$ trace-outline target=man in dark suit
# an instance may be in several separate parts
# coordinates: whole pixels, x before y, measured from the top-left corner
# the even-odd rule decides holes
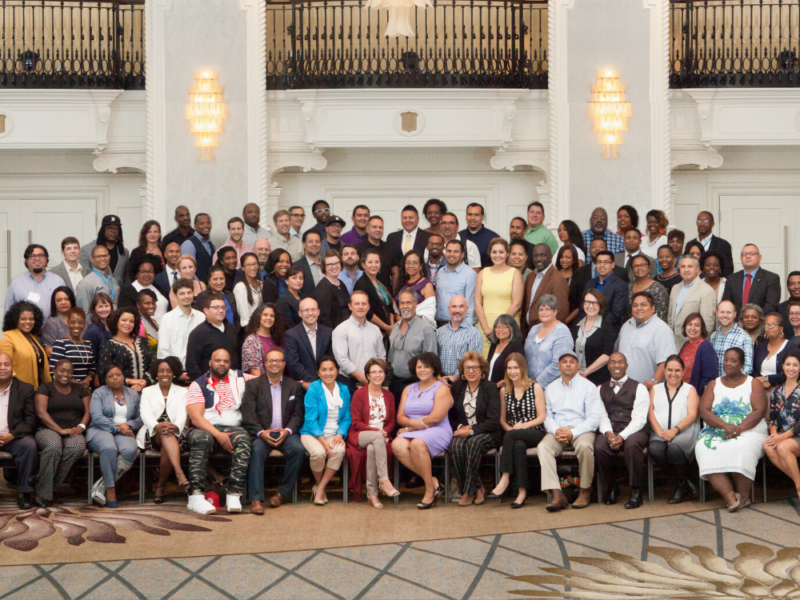
[[[164,249],[164,258],[166,262],[164,269],[155,276],[153,284],[162,294],[165,298],[169,298],[169,293],[173,285],[177,280],[182,278],[178,270],[178,264],[181,254],[181,249],[177,242],[170,242]]]
[[[789,298],[785,301],[779,304],[778,311],[784,318],[784,334],[786,339],[790,340],[795,337],[794,328],[789,319],[789,301],[794,300],[800,300],[800,271],[792,271],[787,278],[787,290],[789,294]]]
[[[304,277],[303,287],[301,290],[301,296],[305,298],[312,296],[316,287],[316,283],[324,277],[320,268],[320,261],[321,237],[317,230],[311,229],[303,233],[302,239],[304,250],[304,256],[294,264],[303,271]],[[313,277],[315,272],[318,277]]]
[[[778,310],[781,293],[780,279],[778,275],[760,268],[761,255],[757,246],[753,244],[748,244],[743,247],[741,254],[741,259],[743,270],[732,274],[727,279],[723,296],[723,300],[730,300],[734,305],[738,315],[741,311],[743,305],[750,303],[760,306],[765,314]]]
[[[0,424],[0,450],[11,454],[18,471],[17,505],[20,510],[27,510],[31,508],[33,487],[30,480],[38,473],[39,463],[37,445],[33,436],[36,429],[37,419],[34,401],[34,388],[29,384],[19,380],[13,376],[13,364],[11,356],[5,353],[0,353],[0,410],[6,413],[0,415],[0,423],[5,421],[5,428]]]
[[[578,268],[573,274],[570,284],[569,298],[570,314],[565,321],[568,326],[577,319],[582,309],[580,303],[585,286],[588,281],[597,275],[595,260],[597,253],[601,251],[607,250],[606,242],[602,238],[597,238],[590,241],[589,252],[589,261],[583,266]],[[614,266],[613,273],[620,279],[628,284],[628,277],[627,272],[623,267]]]
[[[628,302],[628,285],[613,273],[614,255],[609,251],[601,251],[594,257],[598,275],[585,283],[584,290],[595,289],[602,292],[606,300],[606,309],[603,317],[618,333],[622,325]],[[582,306],[580,308],[580,316],[583,316]]]
[[[625,247],[625,251],[615,255],[615,266],[624,268],[627,274],[628,281],[633,281],[635,278],[632,269],[631,261],[635,257],[641,254],[640,248],[642,239],[640,231],[634,228],[627,231],[624,236],[623,240]],[[650,277],[654,278],[657,273],[656,261],[649,257],[645,256],[650,264]]]
[[[557,319],[563,322],[569,314],[569,287],[566,280],[556,268],[552,266],[552,252],[546,243],[535,244],[533,251],[533,258],[536,269],[528,275],[524,283],[524,291],[521,309],[521,326],[523,334],[526,338],[531,328],[539,323],[537,303],[540,297],[546,294],[551,294],[556,297],[558,306]]]
[[[419,215],[417,209],[412,205],[406,205],[401,212],[401,223],[404,230],[391,233],[387,236],[387,244],[392,250],[398,251],[402,257],[411,249],[415,249],[424,255],[430,235],[429,233],[419,228]]]
[[[291,328],[284,335],[284,343],[285,355],[290,375],[301,384],[305,391],[313,381],[318,380],[317,369],[317,360],[325,355],[332,353],[332,328],[318,324],[319,310],[316,300],[307,297],[300,302],[300,316],[303,322]]]
[[[696,223],[698,234],[696,240],[689,240],[699,242],[703,247],[705,251],[715,250],[721,253],[723,257],[723,261],[721,265],[721,276],[726,277],[730,276],[734,270],[731,245],[727,241],[711,234],[715,223],[713,215],[710,212],[702,211],[698,214]]]
[[[273,349],[268,352],[266,358],[266,373],[246,383],[241,405],[242,425],[254,439],[252,445],[248,476],[252,514],[263,515],[265,499],[264,478],[265,461],[273,449],[279,451],[285,456],[286,462],[283,477],[278,492],[270,498],[270,506],[276,508],[289,499],[302,466],[305,450],[300,440],[299,430],[303,422],[304,412],[304,389],[298,382],[284,375],[285,357],[281,349]]]

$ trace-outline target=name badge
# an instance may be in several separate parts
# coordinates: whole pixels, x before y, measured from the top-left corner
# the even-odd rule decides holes
[[[29,293],[26,299],[27,300],[33,303],[38,303],[42,296],[38,293],[33,292],[29,292]]]

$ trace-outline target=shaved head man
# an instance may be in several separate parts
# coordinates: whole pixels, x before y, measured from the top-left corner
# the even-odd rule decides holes
[[[179,246],[193,235],[195,231],[192,226],[192,218],[189,210],[185,205],[180,205],[175,208],[174,218],[177,228],[165,235],[162,240],[163,248],[172,243],[177,243]]]
[[[242,218],[244,221],[244,233],[241,242],[253,249],[258,239],[268,239],[272,236],[269,231],[260,225],[261,211],[258,205],[254,203],[248,203],[243,207]]]
[[[286,361],[286,367],[290,376],[299,382],[305,389],[318,378],[316,365],[319,358],[332,352],[332,329],[326,326],[318,324],[319,308],[315,298],[306,298],[300,301],[298,314],[303,322],[286,331],[284,338],[284,346]]]

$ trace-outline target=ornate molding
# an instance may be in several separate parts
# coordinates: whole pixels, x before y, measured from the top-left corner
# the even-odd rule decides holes
[[[502,138],[502,150],[506,149],[513,140],[512,137],[512,131],[513,121],[517,111],[517,108],[515,104],[506,104],[500,108],[504,116]]]
[[[530,166],[549,177],[550,157],[548,151],[540,151],[533,150],[529,151],[514,151],[506,152],[498,150],[490,160],[490,165],[495,169],[500,170],[504,169],[513,172],[517,167],[524,166]]]
[[[723,162],[723,158],[715,148],[711,147],[699,147],[695,148],[678,149],[672,150],[671,157],[671,170],[683,165],[695,165],[701,170],[708,168],[718,168],[722,166]]]
[[[274,181],[274,176],[278,173],[288,168],[295,167],[300,168],[306,173],[314,170],[319,171],[324,170],[327,166],[327,159],[322,155],[322,151],[317,150],[306,152],[271,152],[268,169],[268,180],[269,190],[277,188],[278,183]]]
[[[0,111],[0,116],[4,116],[4,130],[0,134],[0,139],[8,136],[12,133],[14,126],[15,121],[13,117],[9,112],[5,111]]]
[[[396,111],[392,121],[393,127],[397,133],[406,137],[411,137],[419,134],[424,130],[426,123],[426,119],[424,113],[418,109],[410,108],[403,108]],[[414,113],[417,117],[417,126],[415,130],[411,131],[406,131],[402,129],[402,113]]]
[[[133,169],[145,173],[147,168],[147,161],[145,153],[120,153],[96,152],[97,157],[93,162],[93,166],[96,171],[102,172],[107,171],[113,174],[118,173],[119,169]]]
[[[704,146],[711,147],[713,130],[712,109],[713,100],[716,93],[716,89],[687,89],[686,92],[694,99],[697,104],[697,108],[701,129],[701,137],[700,139]]]

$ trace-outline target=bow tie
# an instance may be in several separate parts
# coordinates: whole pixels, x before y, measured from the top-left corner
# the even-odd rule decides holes
[[[610,383],[611,383],[611,387],[615,389],[620,387],[624,384],[623,383],[622,381],[616,381],[612,379]]]

